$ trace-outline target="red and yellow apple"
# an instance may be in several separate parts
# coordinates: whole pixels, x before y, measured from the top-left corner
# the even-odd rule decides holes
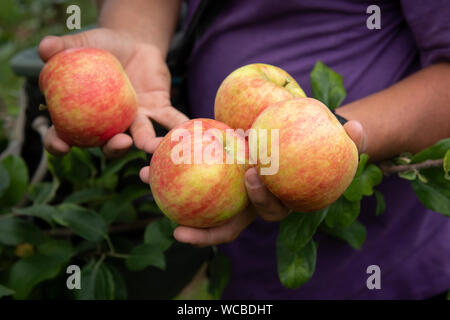
[[[134,119],[137,109],[137,98],[134,89],[120,63],[110,52],[93,48],[78,48],[65,50],[55,55],[44,65],[39,78],[39,85],[46,99],[49,112],[57,133],[60,138],[70,145],[84,147],[93,147],[102,145],[113,136],[128,129]]]
[[[153,155],[150,163],[149,182],[154,199],[165,215],[180,225],[203,228],[220,225],[244,209],[249,204],[244,181],[245,172],[248,167],[248,149],[245,139],[236,133],[228,126],[218,121],[210,119],[195,119],[183,123],[170,131],[163,139]]]
[[[234,129],[243,129],[244,131],[250,128],[254,120],[265,108],[278,102],[298,97],[307,97],[295,80],[285,71],[275,66],[259,63],[257,64],[250,64],[237,69],[227,76],[220,86],[216,95],[214,110],[216,120],[224,122]]]
[[[356,146],[337,119],[324,104],[313,98],[297,98],[277,103],[267,108],[257,117],[252,126],[257,132],[266,129],[268,138],[266,143],[256,146],[251,143],[250,149],[257,148],[260,155],[271,154],[272,150],[278,150],[278,169],[275,174],[261,174],[263,168],[269,164],[264,165],[258,160],[257,169],[263,182],[271,192],[275,195],[287,206],[295,211],[308,212],[319,210],[331,204],[342,194],[352,181],[358,165],[358,151]],[[278,130],[278,141],[272,140],[271,130]]]

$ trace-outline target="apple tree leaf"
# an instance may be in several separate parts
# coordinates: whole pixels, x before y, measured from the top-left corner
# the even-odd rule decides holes
[[[386,205],[384,197],[382,193],[376,190],[375,190],[374,194],[375,194],[377,204],[376,207],[376,216],[378,216],[385,212],[386,206]]]
[[[157,246],[161,248],[161,250],[165,251],[173,244],[175,240],[173,236],[173,232],[176,226],[177,225],[167,218],[164,217],[156,221],[149,224],[146,228],[144,234],[144,242],[148,244],[152,244]]]
[[[334,226],[336,227],[331,228],[326,224],[321,224],[320,230],[332,236],[342,240],[348,243],[353,249],[359,250],[365,242],[367,234],[366,228],[362,224],[355,220],[350,226],[346,227]]]
[[[27,242],[33,244],[39,244],[44,240],[45,236],[41,229],[40,229],[35,225],[29,222],[19,218],[9,216],[5,216],[0,218],[0,243],[6,245],[16,245]]]
[[[325,219],[326,224],[330,227],[340,226],[343,227],[347,227],[351,225],[355,221],[359,214],[360,210],[360,201],[353,202],[348,200],[342,195],[339,199],[329,206],[327,215]]]
[[[411,184],[418,198],[427,208],[447,216],[450,216],[450,180],[445,179],[441,168],[428,168],[421,170],[421,174],[426,178],[427,183],[422,179],[418,179],[411,182]]]
[[[48,224],[53,225],[53,217],[57,215],[57,211],[55,207],[49,205],[43,204],[38,204],[36,205],[35,205],[23,208],[15,208],[14,207],[13,212],[23,215],[37,217],[47,222]]]
[[[325,207],[325,209],[314,212],[307,213],[293,212],[280,223],[279,240],[284,243],[282,244],[291,251],[296,252],[300,251],[312,238],[318,227],[325,218],[329,209]]]
[[[3,190],[3,194],[0,198],[0,203],[10,207],[13,206],[19,202],[24,194],[27,188],[29,178],[28,175],[28,169],[25,162],[21,157],[15,156],[9,156],[0,161],[2,162],[3,168],[7,170],[9,179],[8,187]]]
[[[115,279],[113,273],[108,266],[100,261],[92,261],[84,266],[81,272],[81,289],[75,291],[75,298],[78,300],[113,300],[115,297]]]
[[[321,101],[332,110],[338,107],[346,97],[346,91],[343,84],[343,77],[328,67],[319,60],[315,65],[310,75],[311,86],[312,88],[313,97]]]
[[[14,298],[17,299],[22,299],[26,298],[34,287],[43,281],[55,278],[60,272],[67,261],[59,256],[52,256],[41,254],[35,254],[22,259],[16,262],[9,271],[9,281],[8,286],[15,291]]]
[[[0,298],[7,296],[10,296],[14,294],[15,292],[15,291],[8,288],[3,285],[0,284]]]
[[[130,253],[126,261],[126,265],[129,270],[136,271],[141,270],[149,266],[154,266],[164,270],[166,265],[165,260],[164,252],[159,246],[152,244],[144,244],[146,243],[136,246]]]
[[[283,241],[278,236],[276,245],[277,267],[279,278],[284,287],[291,289],[298,288],[309,280],[312,276],[315,270],[317,253],[317,247],[314,241],[309,242],[299,251],[292,251],[284,245]]]
[[[429,147],[414,155],[411,160],[411,163],[419,163],[428,160],[432,159],[430,160],[442,159],[448,151],[450,148],[450,138],[446,138],[439,141],[435,144],[434,145]]]
[[[214,299],[221,299],[224,290],[228,284],[231,272],[231,264],[228,258],[218,253],[214,257],[210,262],[208,266],[209,274],[210,274],[208,287],[208,291]]]
[[[8,171],[0,161],[0,197],[2,196],[5,190],[7,190],[8,187],[10,183],[10,179]]]
[[[75,233],[87,240],[95,242],[103,239],[107,239],[107,225],[101,216],[96,212],[74,204],[66,203],[68,204],[63,204],[58,207],[58,214],[53,217],[54,221],[70,229]]]

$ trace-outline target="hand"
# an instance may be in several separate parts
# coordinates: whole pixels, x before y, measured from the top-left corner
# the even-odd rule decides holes
[[[137,148],[141,149],[148,153],[153,153],[161,138],[157,138],[150,118],[169,129],[187,120],[186,116],[171,106],[170,97],[170,73],[160,50],[154,46],[137,41],[127,35],[105,28],[99,28],[72,35],[60,37],[50,36],[44,38],[39,45],[39,54],[44,62],[60,51],[75,47],[93,47],[106,50],[115,55],[123,66],[137,94],[138,100],[138,109],[135,119],[129,128],[132,138],[124,133],[116,134],[101,148],[107,157],[119,157],[125,154],[134,142]],[[45,148],[51,153],[57,155],[62,155],[70,151],[70,146],[58,136],[53,126],[47,131],[44,141]]]
[[[248,194],[251,204],[246,209],[229,220],[225,224],[215,227],[202,229],[183,226],[177,227],[174,231],[174,236],[178,242],[182,242],[189,243],[199,247],[216,245],[230,242],[237,238],[239,234],[259,216],[266,221],[279,221],[287,217],[291,210],[287,208],[264,186],[257,173],[256,169],[250,167],[245,174],[245,182]],[[353,120],[346,123],[344,127],[349,135],[358,147],[359,152],[364,152],[367,143],[367,139],[359,122]],[[149,179],[149,167],[144,167],[140,173],[140,177],[143,182],[148,183]]]

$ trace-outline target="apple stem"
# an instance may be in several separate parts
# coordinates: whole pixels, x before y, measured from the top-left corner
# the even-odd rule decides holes
[[[39,111],[43,111],[48,109],[48,107],[46,105],[42,104],[40,104],[39,107]]]

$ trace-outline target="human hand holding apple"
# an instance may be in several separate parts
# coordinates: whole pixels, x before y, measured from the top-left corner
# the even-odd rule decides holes
[[[137,94],[138,108],[134,119],[130,127],[131,137],[124,133],[116,134],[103,145],[102,150],[109,157],[119,157],[126,153],[133,143],[139,148],[152,154],[161,139],[156,137],[150,118],[169,129],[189,119],[186,116],[171,106],[170,99],[170,73],[160,50],[154,46],[138,41],[127,35],[105,28],[99,28],[75,34],[59,37],[51,36],[43,38],[39,46],[39,53],[42,60],[46,62],[57,53],[70,48],[80,48],[91,47],[106,50],[113,54],[121,63]],[[47,132],[44,143],[47,150],[56,155],[62,155],[70,151],[70,145],[59,137],[53,125]]]
[[[269,190],[262,181],[255,168],[249,168],[245,173],[245,185],[250,205],[222,224],[217,226],[206,228],[198,228],[180,225],[174,231],[174,236],[177,241],[191,244],[200,247],[211,246],[230,242],[237,238],[242,231],[255,220],[258,216],[267,221],[279,221],[285,218],[291,211],[274,195]],[[358,121],[350,120],[343,127],[349,136],[355,143],[358,148],[359,152],[363,152],[365,147],[363,128]],[[140,170],[140,178],[145,183],[149,183],[150,172],[149,165]]]
[[[218,92],[216,110],[226,109],[227,105],[219,101],[228,101],[232,107],[241,106],[234,110],[246,116],[236,118],[243,123],[253,123],[252,129],[278,129],[282,131],[280,146],[288,160],[281,162],[281,173],[261,178],[257,171],[260,167],[248,169],[245,175],[245,184],[251,205],[218,226],[209,226],[199,224],[200,228],[184,223],[175,230],[174,235],[178,241],[190,243],[199,246],[213,245],[233,241],[258,215],[269,221],[277,221],[283,219],[294,209],[308,211],[318,210],[328,205],[336,199],[350,183],[357,165],[357,147],[362,153],[365,143],[361,125],[355,121],[349,121],[343,128],[325,106],[315,99],[302,98],[294,99],[278,95],[279,88],[269,88],[269,92],[277,91],[273,96],[269,95],[266,87],[257,79],[257,85],[250,93],[240,92],[231,81]],[[247,112],[248,108],[242,108],[242,103],[235,104],[229,99],[223,99],[219,96],[234,93],[238,97],[248,96],[251,101],[248,106],[258,112]],[[265,96],[265,100],[279,103],[274,106],[265,105],[259,109],[251,104],[258,103],[258,97]],[[237,124],[231,113],[222,112],[222,119],[236,128]],[[141,169],[141,179],[147,183],[152,174],[148,167]],[[291,167],[300,172],[302,177],[289,177],[294,172],[289,172]],[[278,68],[264,64],[266,68],[278,73]],[[315,154],[311,155],[306,151],[311,148],[315,150]],[[294,135],[302,139],[285,139]],[[326,171],[321,174],[314,169]],[[270,192],[269,188],[275,192],[278,197]],[[232,78],[233,72],[224,82]],[[258,87],[263,91],[258,94]],[[301,179],[306,177],[307,183]],[[174,201],[168,198],[169,203]]]

